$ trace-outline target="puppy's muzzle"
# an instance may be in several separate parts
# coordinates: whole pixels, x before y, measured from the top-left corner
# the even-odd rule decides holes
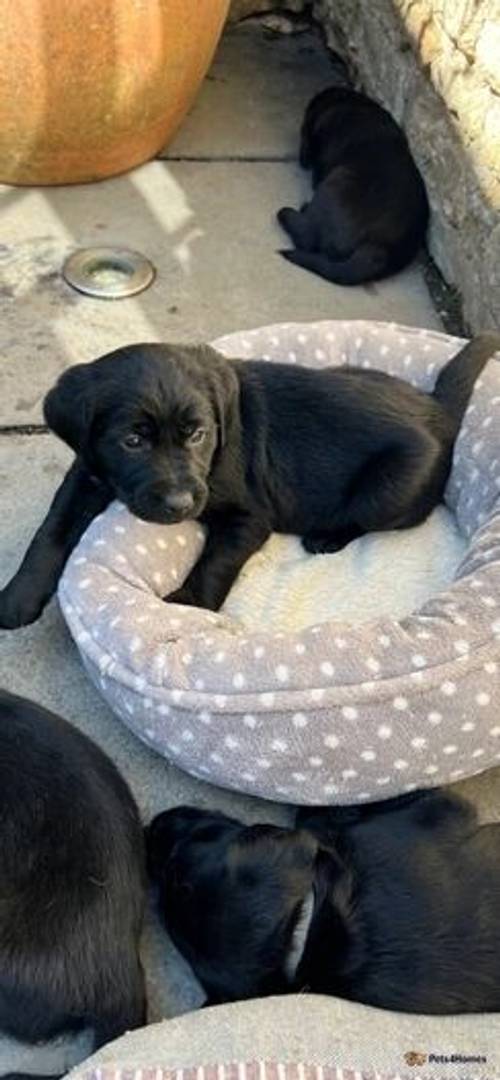
[[[130,493],[125,491],[118,490],[117,495],[128,507],[131,512],[141,519],[162,524],[174,524],[187,519],[196,519],[203,510],[207,500],[208,492],[206,485],[200,482],[184,488],[170,488],[166,485],[144,486],[138,487]]]
[[[190,515],[194,509],[195,503],[194,495],[188,490],[176,493],[172,493],[166,496],[165,501],[165,506],[167,513],[176,519],[181,519]]]

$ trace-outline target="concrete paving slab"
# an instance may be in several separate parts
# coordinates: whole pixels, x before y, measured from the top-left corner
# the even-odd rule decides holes
[[[314,94],[334,81],[334,66],[318,30],[289,35],[269,32],[257,21],[226,28],[208,75],[188,117],[174,140],[160,153],[159,157],[260,158],[297,158],[300,126],[306,106]]]
[[[417,264],[396,277],[376,285],[351,289],[334,286],[284,261],[276,250],[288,242],[275,219],[276,210],[286,202],[297,206],[308,192],[307,178],[296,166],[284,163],[179,163],[154,161],[129,175],[95,185],[17,191],[2,219],[0,321],[0,426],[39,423],[43,396],[65,365],[90,359],[130,341],[210,339],[227,332],[273,322],[330,318],[373,318],[438,328],[439,322]],[[67,254],[76,247],[112,243],[141,250],[157,266],[157,280],[148,290],[128,300],[96,300],[76,292],[61,279],[61,268]]]

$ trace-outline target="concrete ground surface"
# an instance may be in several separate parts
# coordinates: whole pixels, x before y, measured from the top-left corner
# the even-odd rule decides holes
[[[71,457],[52,435],[40,431],[42,396],[65,365],[93,358],[116,346],[138,340],[210,339],[227,332],[272,322],[329,318],[373,318],[438,328],[440,324],[417,264],[392,280],[368,288],[340,289],[289,265],[275,253],[285,240],[274,218],[283,203],[301,204],[309,183],[295,163],[300,123],[307,100],[331,80],[330,60],[319,39],[310,33],[288,37],[270,35],[256,22],[227,30],[197,102],[176,139],[159,159],[123,177],[90,186],[43,189],[4,189],[1,194],[0,295],[0,585],[11,576]],[[0,680],[5,687],[59,711],[93,737],[113,757],[132,787],[145,820],[164,807],[186,802],[216,807],[251,820],[288,821],[287,808],[217,790],[185,775],[143,746],[110,712],[84,674],[55,601],[36,626],[0,636]],[[75,247],[116,243],[138,249],[151,258],[158,272],[154,286],[133,299],[111,302],[89,299],[71,290],[60,277],[63,258]],[[200,1003],[201,991],[151,915],[145,934],[144,953],[149,989],[151,1019],[178,1014]],[[40,1066],[41,1057],[0,1040],[0,1070]],[[500,780],[497,773],[469,785],[489,817],[499,804]],[[60,1047],[43,1057],[44,1071],[59,1067]],[[68,1064],[84,1052],[81,1044],[63,1060]]]

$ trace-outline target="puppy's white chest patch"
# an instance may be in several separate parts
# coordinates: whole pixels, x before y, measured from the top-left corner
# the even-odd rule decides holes
[[[312,919],[314,908],[314,893],[312,889],[303,903],[301,912],[296,926],[293,933],[291,945],[286,957],[284,965],[284,973],[291,982],[294,978],[303,955]]]

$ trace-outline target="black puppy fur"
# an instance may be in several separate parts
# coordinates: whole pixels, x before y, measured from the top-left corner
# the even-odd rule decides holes
[[[146,882],[143,832],[132,794],[113,764],[93,742],[59,717],[30,702],[0,690],[0,1032],[26,1043],[35,1043],[82,1028],[93,1028],[96,1048],[145,1022],[145,990],[139,950]]]
[[[245,562],[274,531],[301,535],[308,552],[334,552],[368,531],[411,527],[423,521],[441,499],[451,464],[454,441],[476,377],[500,345],[500,335],[484,334],[467,345],[441,372],[432,395],[421,392],[404,381],[376,371],[343,367],[320,370],[279,363],[227,360],[207,346],[139,345],[120,349],[100,359],[68,370],[45,399],[45,414],[49,426],[75,450],[77,458],[17,574],[0,594],[0,626],[11,628],[36,619],[55,586],[67,558],[88,522],[115,496],[142,519],[166,524],[197,517],[209,527],[204,551],[183,586],[169,600],[218,610]]]
[[[185,955],[213,1003],[301,990],[334,995],[391,1010],[435,1014],[500,1010],[500,826],[479,826],[472,806],[440,790],[362,808],[304,810],[299,813],[295,831],[262,825],[248,827],[224,816],[186,807],[159,814],[150,825],[147,842],[150,874],[158,887],[159,910],[177,947]],[[309,904],[310,922],[301,922]]]
[[[317,95],[308,106],[302,128],[300,156],[301,166],[312,170],[314,193],[312,200],[299,211],[284,206],[278,213],[278,220],[293,241],[296,250],[280,252],[288,260],[338,284],[354,285],[382,278],[400,270],[414,258],[424,241],[428,222],[429,210],[425,186],[411,155],[405,135],[387,111],[363,94],[346,88],[332,87]]]

